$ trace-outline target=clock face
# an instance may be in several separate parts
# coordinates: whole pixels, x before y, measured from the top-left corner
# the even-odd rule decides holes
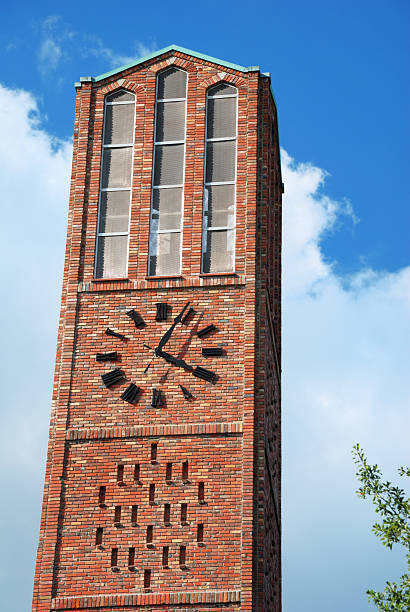
[[[182,398],[189,403],[196,399],[190,389],[190,381],[193,377],[201,380],[205,384],[216,384],[218,377],[213,365],[211,371],[208,364],[224,354],[224,350],[215,340],[219,331],[211,321],[206,321],[205,313],[198,314],[189,301],[175,317],[171,317],[171,305],[164,302],[156,303],[156,314],[153,318],[131,309],[124,313],[124,323],[121,329],[106,328],[105,333],[112,343],[112,350],[96,354],[96,361],[109,367],[101,375],[102,382],[107,389],[118,393],[121,400],[130,404],[135,404],[148,394],[150,406],[154,408],[161,408],[165,398],[167,382],[170,378],[177,382]],[[136,336],[143,349],[139,354],[135,380],[130,381],[126,371],[118,365],[127,349],[128,340],[136,341]],[[192,363],[189,359],[189,348],[194,336],[201,342],[202,363]]]

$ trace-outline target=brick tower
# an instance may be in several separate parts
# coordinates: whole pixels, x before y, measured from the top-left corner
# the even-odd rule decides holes
[[[86,77],[76,84],[77,95],[67,241],[46,474],[32,610],[164,611],[279,611],[281,607],[280,518],[281,195],[282,191],[276,110],[268,75],[255,67],[242,67],[172,45],[140,60],[97,77]]]

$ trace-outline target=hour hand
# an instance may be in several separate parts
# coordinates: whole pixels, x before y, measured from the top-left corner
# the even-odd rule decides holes
[[[171,364],[184,369],[188,371],[192,371],[195,369],[194,368],[182,359],[180,359],[166,352],[161,351],[157,351],[157,355],[162,358],[167,362]]]

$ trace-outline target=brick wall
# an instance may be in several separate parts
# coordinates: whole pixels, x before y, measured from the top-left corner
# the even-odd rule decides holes
[[[260,356],[263,361],[264,483],[264,553],[263,557],[264,585],[264,610],[279,610],[281,606],[281,223],[281,203],[282,187],[280,171],[276,109],[266,81],[260,85],[260,139],[261,147],[260,181],[261,218],[264,230],[260,232],[261,238],[261,246],[258,250],[261,266],[260,276],[261,282],[261,296],[265,295],[264,304],[260,306],[263,313],[263,321],[259,327],[264,332],[260,339]]]
[[[73,163],[65,263],[45,485],[33,600],[34,611],[82,609],[116,610],[129,609],[185,610],[280,610],[280,176],[276,117],[268,80],[256,70],[244,73],[176,51],[158,57],[99,82],[85,82],[78,90],[75,123]],[[172,63],[188,72],[187,134],[182,265],[181,278],[147,279],[148,242],[156,73]],[[206,88],[222,79],[238,87],[237,233],[235,275],[200,275]],[[120,86],[136,94],[136,122],[128,279],[102,282],[93,278],[98,199],[104,96]],[[190,324],[179,326],[166,348],[191,363],[203,365],[218,374],[215,386],[157,359],[144,377],[142,373],[152,354],[142,344],[154,346],[187,300],[196,310]],[[114,365],[95,361],[96,352],[117,351],[125,380],[107,390],[100,377]],[[130,382],[136,382],[142,389],[135,404],[126,403],[119,397]],[[156,302],[167,302],[173,307],[167,321],[155,322]],[[219,345],[225,350],[222,357],[203,359],[201,347]],[[151,408],[151,387],[164,389],[163,406]],[[142,315],[146,326],[137,330],[126,313],[132,307]],[[218,329],[202,340],[195,333],[210,322]],[[128,336],[126,342],[104,335],[108,326]],[[194,399],[186,402],[178,385],[189,387]],[[182,463],[189,461],[189,482],[182,481]],[[162,556],[165,545],[169,547],[169,567],[163,567]],[[117,483],[117,465],[124,465],[123,482]],[[172,463],[172,482],[166,482],[166,465]],[[134,568],[128,568],[129,548],[134,549]],[[198,497],[198,484],[204,482],[204,504]],[[169,504],[170,524],[164,524],[165,504]],[[180,547],[185,547],[186,563],[180,567]],[[105,503],[99,504],[99,487],[105,487]],[[121,507],[120,524],[114,524],[115,508]],[[186,504],[187,519],[181,523],[181,504]],[[157,459],[151,460],[151,444],[157,444]],[[112,549],[118,549],[116,566],[112,569]],[[198,542],[198,525],[203,525],[203,542]],[[132,506],[138,506],[137,520],[132,523]],[[150,503],[150,485],[155,485],[154,503]],[[141,472],[138,483],[133,476],[136,464]],[[152,543],[147,542],[147,527],[152,526]],[[97,529],[102,529],[101,540],[96,544]]]

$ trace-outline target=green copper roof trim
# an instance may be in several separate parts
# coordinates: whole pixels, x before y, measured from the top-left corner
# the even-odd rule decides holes
[[[95,77],[82,77],[80,81],[87,81],[92,80],[93,82],[97,82],[140,64],[156,57],[171,51],[177,51],[188,55],[232,69],[237,71],[244,72],[258,71],[260,70],[259,66],[246,67],[231,63],[190,50],[176,45],[170,45],[164,48],[147,55],[135,61]]]

